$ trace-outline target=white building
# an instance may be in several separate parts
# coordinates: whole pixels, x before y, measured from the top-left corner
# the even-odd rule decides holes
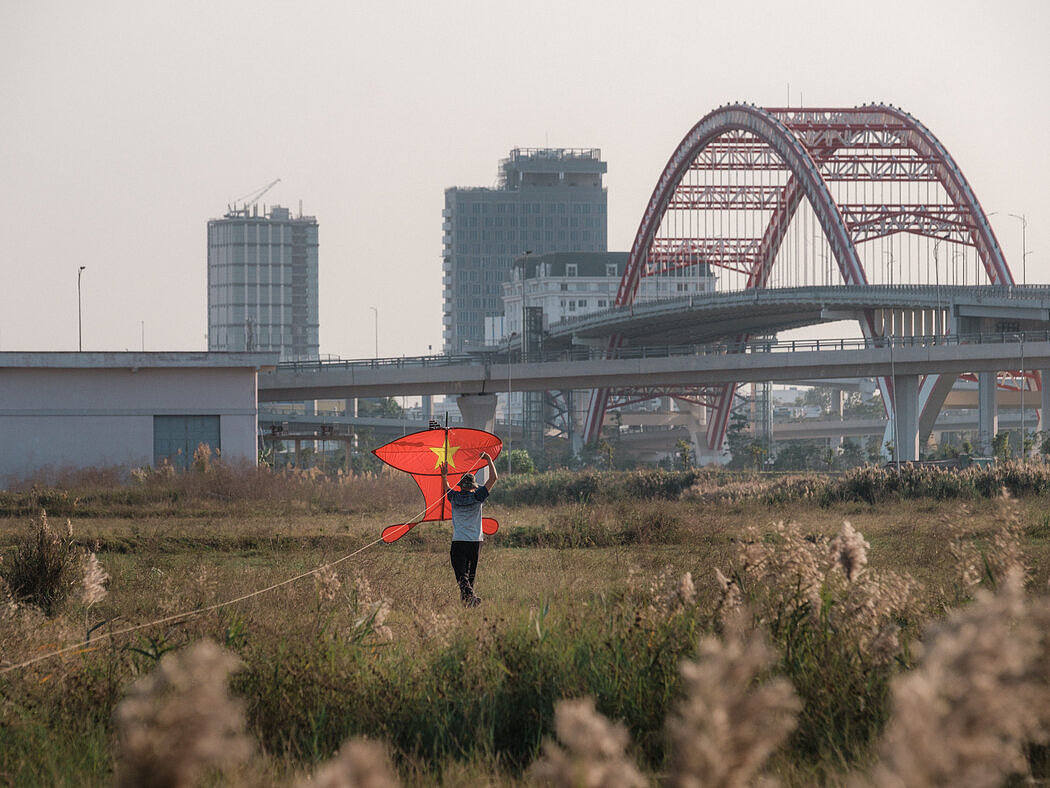
[[[199,444],[206,443],[226,460],[257,462],[257,372],[275,366],[277,353],[0,352],[0,486],[8,486],[29,478],[49,476],[61,471],[98,467],[129,468],[160,465],[165,460],[185,468]]]
[[[530,321],[525,335],[530,348],[536,347],[536,339],[553,324],[567,318],[582,316],[614,307],[620,283],[629,255],[625,252],[571,252],[520,256],[516,260],[510,276],[503,286],[504,314],[501,321],[490,323],[494,334],[498,327],[504,333],[493,337],[495,345],[500,339],[521,334],[523,321]],[[635,303],[680,297],[714,290],[715,278],[706,264],[696,264],[669,275],[642,277]],[[524,281],[524,305],[521,301]]]
[[[543,349],[543,338],[553,325],[562,320],[614,308],[620,284],[629,256],[627,252],[554,252],[540,255],[528,254],[517,257],[503,288],[504,315],[486,319],[486,343],[495,346],[523,335],[526,354],[532,354]],[[715,279],[706,263],[694,261],[669,275],[645,277],[640,280],[636,302],[670,299],[714,291]],[[520,424],[526,439],[535,442],[548,423],[550,415],[542,394],[535,392],[519,392],[499,397],[504,420],[511,424]],[[578,437],[583,415],[579,409],[589,400],[588,392],[579,391],[565,401],[563,421],[574,435]]]
[[[261,216],[255,207],[231,210],[221,219],[209,220],[207,229],[208,315],[208,350],[219,352],[279,352],[281,360],[311,360],[319,357],[318,264],[318,223],[313,216],[292,216],[290,210],[276,205]]]

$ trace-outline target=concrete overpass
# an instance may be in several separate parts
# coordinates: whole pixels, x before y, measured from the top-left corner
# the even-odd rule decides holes
[[[938,337],[910,337],[872,340],[852,339],[749,343],[741,349],[724,344],[651,348],[623,348],[608,359],[601,351],[576,348],[526,363],[512,363],[507,355],[485,354],[467,358],[434,357],[280,364],[275,371],[259,373],[259,402],[281,402],[320,399],[412,395],[457,395],[466,425],[493,428],[497,392],[566,390],[661,385],[703,386],[731,382],[779,382],[884,376],[893,380],[898,399],[895,432],[900,438],[900,460],[918,459],[919,437],[919,378],[932,373],[952,377],[969,371],[992,378],[991,389],[985,383],[979,419],[981,433],[995,435],[994,372],[1006,369],[1050,370],[1050,333],[1030,331],[1024,335],[1002,334]],[[1041,416],[1050,404],[1046,388],[1038,394]]]
[[[696,294],[685,297],[637,303],[612,308],[553,323],[544,337],[544,347],[562,348],[571,343],[604,343],[609,335],[622,333],[634,345],[708,343],[743,334],[768,335],[791,329],[845,320],[857,321],[866,311],[887,315],[922,314],[932,317],[952,333],[967,333],[966,320],[985,317],[1025,320],[1029,326],[1045,328],[1050,319],[1050,287],[1044,285],[1006,286],[868,285],[838,285],[764,289]]]

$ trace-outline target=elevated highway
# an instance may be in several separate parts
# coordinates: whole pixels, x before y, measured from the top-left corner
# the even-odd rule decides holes
[[[917,459],[920,435],[918,393],[920,378],[934,374],[953,379],[962,373],[994,373],[1003,369],[1050,370],[1050,333],[1035,333],[893,338],[750,342],[732,346],[725,344],[647,348],[624,347],[614,352],[582,349],[546,354],[534,361],[515,363],[510,355],[489,354],[465,358],[430,356],[397,359],[279,364],[275,371],[259,373],[259,402],[281,402],[317,399],[413,395],[460,395],[459,405],[469,426],[493,427],[497,392],[564,390],[659,385],[707,386],[730,382],[783,382],[883,376],[892,380],[898,393],[895,431],[900,437],[900,459]],[[994,428],[994,388],[991,402],[985,404],[981,418],[984,432]],[[1041,414],[1050,406],[1045,391],[1039,393]]]
[[[727,382],[772,382],[813,381],[850,377],[948,375],[1016,368],[1022,364],[1031,369],[1050,369],[1050,333],[1040,332],[1017,336],[1008,334],[882,339],[838,339],[748,342],[739,347],[726,344],[634,348],[626,347],[612,353],[583,349],[544,353],[538,361],[514,362],[505,354],[483,354],[467,357],[426,356],[389,359],[280,363],[274,371],[259,373],[259,402],[282,402],[312,399],[420,395],[480,395],[511,391],[535,391],[594,388],[598,386],[709,385]]]
[[[547,349],[562,349],[572,344],[606,344],[611,335],[622,334],[626,345],[707,344],[742,335],[762,336],[807,326],[846,320],[858,321],[865,313],[880,314],[883,319],[906,315],[928,315],[930,320],[940,313],[939,326],[954,333],[966,333],[964,321],[968,318],[994,318],[1050,324],[1050,287],[1042,285],[954,286],[920,285],[836,285],[705,293],[657,301],[638,302],[552,323],[542,342]]]

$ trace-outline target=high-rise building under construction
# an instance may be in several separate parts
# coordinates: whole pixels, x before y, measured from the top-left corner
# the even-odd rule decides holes
[[[208,351],[279,351],[281,361],[317,359],[319,355],[318,276],[318,222],[311,216],[292,216],[288,208],[274,206],[260,214],[255,205],[231,208],[223,218],[210,220],[207,228],[208,324]]]
[[[607,194],[602,179],[607,167],[598,149],[514,149],[500,162],[497,188],[455,187],[446,189],[443,216],[443,345],[445,353],[461,353],[484,344],[486,318],[503,314],[502,287],[515,260],[526,254],[561,252],[607,251]]]

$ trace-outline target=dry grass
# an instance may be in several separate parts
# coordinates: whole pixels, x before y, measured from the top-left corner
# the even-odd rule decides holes
[[[17,662],[84,637],[84,623],[112,622],[96,631],[93,648],[104,648],[104,633],[121,626],[215,605],[330,564],[327,568],[259,596],[124,640],[142,655],[133,665],[144,677],[122,704],[121,775],[169,774],[168,784],[187,784],[201,775],[226,768],[230,784],[407,785],[520,784],[523,780],[471,755],[438,763],[415,762],[409,752],[391,753],[378,743],[349,738],[330,760],[304,766],[302,755],[273,754],[248,762],[243,713],[226,692],[233,665],[229,652],[178,649],[226,632],[228,648],[268,649],[272,644],[361,639],[368,658],[361,671],[381,670],[386,653],[397,653],[404,664],[424,664],[459,639],[495,644],[515,619],[531,616],[537,630],[607,612],[610,598],[638,599],[637,625],[655,632],[657,622],[693,612],[712,617],[733,582],[751,607],[751,627],[727,616],[721,637],[709,635],[695,643],[697,658],[682,665],[682,694],[668,723],[671,781],[678,785],[755,785],[768,777],[769,755],[782,747],[799,707],[769,639],[771,613],[790,604],[789,587],[814,609],[833,591],[836,604],[824,623],[849,638],[877,665],[899,657],[901,673],[893,685],[893,716],[871,772],[839,773],[835,780],[908,785],[936,784],[955,774],[984,775],[963,763],[965,755],[993,748],[977,735],[984,728],[1001,747],[978,765],[996,778],[1018,767],[1022,743],[1045,740],[1047,646],[1048,615],[1036,600],[1047,590],[1050,504],[1044,500],[841,504],[820,508],[722,498],[651,502],[652,522],[676,524],[665,531],[652,527],[643,541],[582,548],[508,546],[512,530],[538,531],[581,516],[596,533],[637,518],[640,510],[620,503],[511,508],[488,506],[504,527],[482,550],[477,586],[485,602],[480,615],[462,609],[448,559],[449,524],[422,524],[397,544],[374,544],[350,560],[339,560],[376,540],[384,526],[413,516],[419,491],[388,486],[361,502],[362,487],[321,496],[325,501],[344,500],[345,512],[283,498],[277,513],[253,504],[246,512],[215,498],[170,516],[72,518],[78,545],[88,550],[83,592],[69,616],[47,620],[0,589],[0,664]],[[558,706],[553,734],[531,777],[555,785],[642,785],[648,779],[625,727],[579,700]],[[68,657],[20,673],[20,690],[40,699],[85,681],[84,661]],[[194,721],[202,708],[218,709],[207,747],[186,739],[165,756],[148,736],[168,724],[208,732]],[[943,763],[923,754],[916,725],[972,742]],[[941,622],[907,658],[889,638],[894,620]],[[7,561],[26,522],[0,518],[0,555]],[[1007,701],[1025,712],[1012,727],[996,716]],[[772,762],[785,781],[804,782],[780,754]],[[973,682],[984,682],[990,694],[974,698]],[[1029,594],[1022,593],[1017,567],[1027,572]],[[197,672],[213,678],[185,684]],[[204,693],[195,699],[178,687]]]

